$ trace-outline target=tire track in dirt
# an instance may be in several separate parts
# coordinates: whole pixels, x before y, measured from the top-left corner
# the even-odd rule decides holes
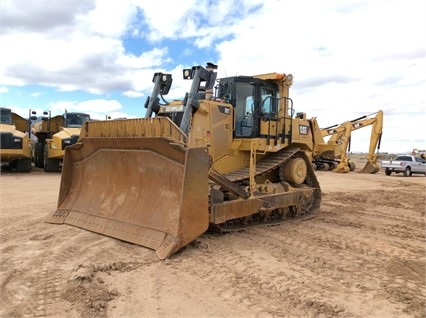
[[[422,230],[418,222],[417,227],[407,228],[402,236],[401,229],[396,225],[391,225],[387,222],[377,221],[382,209],[375,209],[375,218],[367,218],[360,224],[366,224],[357,231],[350,228],[346,231],[338,226],[340,222],[316,223],[321,230],[317,232],[325,232],[330,235],[319,235],[313,239],[318,240],[318,244],[325,246],[334,246],[335,242],[330,242],[330,237],[337,238],[337,242],[342,242],[342,246],[337,245],[337,250],[342,249],[356,253],[359,260],[363,259],[359,272],[365,277],[372,277],[379,283],[378,294],[382,294],[393,303],[402,303],[406,312],[415,313],[420,316],[426,302],[425,260],[424,235],[417,235]],[[345,232],[352,235],[350,240],[344,240]],[[346,213],[339,217],[345,219]],[[403,289],[405,296],[400,296]],[[374,227],[368,226],[375,223]],[[353,270],[355,277],[357,272]],[[383,228],[377,226],[382,224]],[[395,213],[400,213],[396,209]]]
[[[58,178],[48,190],[55,194],[46,202],[39,200],[41,194],[46,197],[46,188],[33,195],[34,208],[29,215],[27,204],[12,200],[12,191],[3,195],[8,203],[6,211],[0,218],[0,273],[0,317],[207,317],[335,317],[339,318],[364,317],[425,317],[426,289],[425,272],[424,198],[412,199],[414,192],[424,191],[424,185],[410,183],[426,180],[418,178],[387,178],[383,176],[338,175],[326,178],[330,188],[323,190],[322,206],[316,217],[308,221],[292,221],[275,227],[259,227],[236,233],[218,236],[206,234],[168,260],[160,261],[152,250],[95,234],[71,226],[45,224],[42,217],[56,204]],[[69,277],[78,270],[94,267],[88,271],[90,280],[73,280]],[[16,188],[21,185],[11,178],[5,180]],[[52,177],[41,173],[38,178]],[[29,180],[19,175],[21,182]]]
[[[415,317],[421,317],[426,314],[424,305],[426,301],[426,287],[425,244],[426,238],[424,218],[425,214],[425,196],[412,194],[424,193],[424,185],[416,185],[401,182],[402,189],[398,191],[379,190],[342,195],[341,193],[334,193],[330,196],[334,201],[326,200],[321,209],[324,213],[319,219],[324,222],[323,229],[336,235],[344,233],[343,229],[337,226],[350,219],[349,225],[355,223],[359,226],[359,233],[363,238],[361,247],[369,246],[366,251],[384,260],[375,266],[373,260],[369,261],[371,270],[378,269],[379,277],[381,277],[380,292],[393,304],[402,304],[402,313],[408,313]],[[349,233],[355,231],[349,227]],[[333,211],[331,219],[331,214],[329,210]],[[354,196],[358,200],[353,200]]]
[[[342,307],[319,299],[315,299],[315,294],[320,294],[326,285],[331,285],[332,281],[317,283],[316,275],[300,261],[300,257],[290,257],[290,261],[282,256],[283,249],[277,244],[266,239],[254,239],[252,230],[248,230],[249,234],[245,233],[238,233],[218,238],[227,241],[219,245],[223,247],[216,251],[214,244],[209,245],[216,240],[208,242],[210,252],[195,256],[198,262],[202,262],[203,271],[198,271],[191,273],[209,281],[212,286],[231,307],[234,302],[250,308],[254,317],[267,313],[272,317],[296,316],[303,312],[305,316],[314,316],[324,314],[339,317],[357,317],[353,315],[347,315]],[[234,249],[236,241],[238,246],[242,246],[246,243],[247,249]],[[311,289],[308,294],[306,285],[309,283]],[[187,268],[191,265],[188,264],[182,268]]]
[[[337,202],[328,202],[322,205],[321,210],[322,213],[317,216],[317,218],[322,218],[324,213],[329,214],[333,214],[335,221],[344,224],[349,221],[351,226],[360,226],[361,221],[363,225],[375,225],[378,221],[381,226],[381,222],[394,222],[391,224],[403,224],[411,227],[420,229],[423,225],[423,216],[418,212],[412,213],[410,209],[410,214],[407,214],[407,208],[399,208],[382,206],[379,208],[376,207],[362,206],[358,204],[344,204]],[[345,219],[341,219],[340,215],[346,211],[357,211],[353,213],[345,215]],[[370,220],[369,224],[366,220]],[[377,222],[371,222],[376,220]]]
[[[396,304],[400,306],[402,298],[402,303],[406,308],[402,311],[418,313],[423,311],[421,304],[425,302],[425,285],[418,282],[424,282],[424,252],[424,235],[417,235],[421,229],[421,223],[416,220],[411,232],[412,238],[409,242],[413,246],[407,249],[406,235],[401,235],[399,229],[395,230],[386,222],[376,222],[382,218],[377,216],[372,222],[370,216],[365,213],[364,218],[353,221],[353,213],[340,213],[338,218],[325,219],[329,216],[321,216],[318,221],[306,222],[294,227],[296,223],[283,225],[266,230],[262,228],[252,228],[243,233],[237,233],[237,240],[250,249],[260,249],[275,259],[285,259],[286,264],[295,271],[303,274],[307,281],[314,280],[325,282],[324,286],[308,293],[315,294],[334,286],[337,295],[342,293],[355,295],[359,295],[359,308],[363,307],[363,295],[366,291],[373,292],[379,296],[386,292],[385,298],[391,298],[390,302],[382,301],[378,313],[384,314]],[[403,264],[408,271],[404,277],[395,278],[395,273]],[[390,268],[388,276],[383,279],[383,268]],[[404,298],[398,292],[396,297],[395,292],[398,288],[405,291]],[[399,211],[392,211],[385,209],[386,213],[398,215]],[[374,213],[381,214],[383,209],[376,209]],[[371,305],[377,308],[376,300],[372,300]],[[348,211],[357,211],[352,207],[348,207]],[[218,258],[222,259],[223,253],[219,252]],[[231,250],[229,254],[236,254],[235,250]],[[232,261],[225,258],[225,264]],[[352,303],[356,303],[356,299],[351,299]],[[364,315],[372,315],[369,311]],[[372,240],[377,244],[371,245]],[[353,280],[359,283],[354,285]],[[239,256],[242,251],[237,251]],[[375,224],[372,228],[370,223]]]
[[[43,223],[44,218],[29,220],[23,222],[21,217],[13,227],[6,227],[7,232],[3,234],[1,243],[2,251],[9,257],[2,257],[0,264],[2,287],[1,285],[2,302],[10,302],[6,311],[0,310],[0,316],[11,317],[67,317],[64,308],[70,307],[62,298],[72,269],[87,249],[102,243],[98,235],[69,226],[54,225]],[[12,294],[15,289],[23,290],[23,294]],[[12,273],[7,270],[11,268],[15,269]],[[14,231],[18,228],[25,229],[21,231]],[[28,255],[23,259],[22,254]],[[20,253],[13,253],[13,251],[20,251]]]
[[[28,231],[27,226],[31,227],[41,222],[41,219],[31,219],[28,215],[23,217],[3,218],[0,221],[1,223],[0,242],[2,245],[9,240],[13,240],[15,238],[20,237]]]
[[[417,257],[422,251],[422,244],[420,240],[418,241],[413,240],[407,244],[387,231],[383,229],[370,228],[366,226],[354,229],[347,225],[342,226],[340,222],[323,222],[320,220],[315,223],[315,227],[314,231],[306,233],[310,240],[324,246],[328,245],[337,250],[351,250],[356,253],[382,257],[392,255],[398,255],[410,258]],[[372,241],[376,241],[374,245],[368,243]]]
[[[176,292],[169,282],[176,282],[177,278],[201,284],[207,282],[211,293],[204,297],[219,298],[224,308],[240,309],[249,317],[263,316],[278,317],[304,316],[315,317],[326,316],[341,317],[392,316],[398,312],[400,317],[421,316],[425,293],[416,265],[422,265],[419,259],[422,240],[420,215],[412,216],[401,213],[401,207],[381,206],[372,209],[362,196],[354,203],[343,196],[338,200],[324,203],[320,213],[311,222],[292,221],[276,227],[259,227],[224,236],[204,235],[198,239],[197,248],[190,246],[167,262],[168,268],[163,277],[156,277],[153,282],[147,277],[156,266],[136,269],[135,275],[151,283],[147,291],[154,303],[152,309],[164,314],[161,308],[166,305],[161,296]],[[411,240],[407,241],[401,233],[411,227]],[[188,291],[182,291],[190,300],[192,288],[188,286]],[[402,277],[402,266],[411,270]],[[400,222],[408,225],[403,230],[397,227]],[[249,308],[250,315],[244,308]]]
[[[254,248],[263,250],[275,258],[281,260],[282,267],[286,269],[283,274],[291,279],[289,280],[290,287],[289,291],[292,295],[297,294],[296,301],[287,305],[296,308],[302,305],[317,304],[308,315],[314,316],[319,315],[324,308],[328,308],[328,314],[335,316],[357,317],[357,314],[348,312],[340,302],[338,296],[341,290],[347,286],[352,289],[352,295],[356,299],[357,289],[360,294],[361,289],[346,283],[342,274],[346,270],[343,264],[336,266],[335,257],[342,257],[333,253],[326,253],[328,249],[324,249],[307,239],[305,240],[300,236],[305,236],[304,233],[296,233],[292,230],[290,235],[282,234],[278,228],[273,231],[264,231],[260,229],[255,229],[251,230],[242,238],[248,241],[246,242],[250,249]],[[323,290],[331,290],[330,294],[324,297]],[[305,303],[300,303],[302,299]],[[318,307],[318,303],[323,305]],[[301,308],[296,312],[300,312]]]
[[[32,287],[33,291],[30,295],[31,300],[30,305],[26,304],[23,317],[53,317],[59,315],[64,311],[60,308],[56,308],[56,305],[60,303],[61,299],[61,293],[65,284],[64,279],[64,272],[48,265],[51,262],[47,256],[41,266],[41,270],[35,275],[30,278],[33,285]]]
[[[57,304],[59,301],[61,288],[65,282],[64,279],[65,272],[54,267],[54,262],[52,265],[52,258],[55,254],[49,251],[37,255],[27,262],[23,262],[18,259],[11,259],[9,266],[13,268],[17,268],[14,276],[3,285],[2,292],[3,295],[8,295],[11,302],[8,307],[8,312],[4,313],[6,317],[47,317],[60,315],[62,311],[58,311],[52,310],[52,304]],[[21,295],[12,294],[17,288],[20,290],[24,289],[25,293]],[[18,286],[22,284],[25,286]]]

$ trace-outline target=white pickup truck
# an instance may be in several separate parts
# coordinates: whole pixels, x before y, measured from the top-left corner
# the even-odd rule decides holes
[[[426,175],[426,160],[416,156],[412,155],[398,155],[394,160],[384,161],[381,162],[381,168],[385,170],[385,175],[390,176],[392,172],[399,173],[403,173],[407,178],[413,174],[422,174]]]

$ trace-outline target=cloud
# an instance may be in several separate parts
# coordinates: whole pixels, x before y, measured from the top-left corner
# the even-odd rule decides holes
[[[33,92],[35,93],[31,93],[30,96],[36,98],[42,95],[44,95],[44,93],[42,92]]]
[[[36,33],[49,32],[47,33],[66,31],[74,24],[76,17],[86,12],[90,9],[94,7],[94,1],[89,0],[85,1],[51,1],[47,2],[43,1],[8,1],[6,0],[1,2],[2,31],[2,35],[13,34],[24,32]]]
[[[126,91],[122,94],[129,97],[140,97],[144,96],[144,94],[140,92],[134,91]]]
[[[65,110],[69,112],[80,112],[87,113],[94,119],[105,119],[106,114],[114,113],[118,113],[123,114],[119,111],[123,108],[122,107],[121,103],[115,100],[96,99],[92,100],[87,100],[82,102],[74,101],[58,101],[52,102],[47,105],[47,109],[51,110],[51,114],[61,114],[65,112]]]
[[[144,81],[144,70],[152,71],[166,60],[167,49],[161,48],[148,49],[138,56],[126,52],[122,40],[129,28],[137,11],[136,7],[129,2],[100,1],[84,3],[63,1],[51,3],[47,6],[45,2],[33,1],[1,2],[2,16],[2,30],[5,30],[0,38],[1,55],[3,60],[8,62],[0,64],[0,82],[6,85],[27,85],[35,83],[65,91],[83,90],[97,94],[114,91],[123,91],[136,90],[149,85],[140,83]]]
[[[9,90],[7,87],[0,87],[0,93],[7,93]]]
[[[425,119],[425,91],[426,57],[425,53],[426,23],[426,2],[413,0],[356,2],[327,1],[233,0],[225,1],[191,0],[154,2],[141,0],[116,1],[59,1],[46,3],[42,1],[4,1],[0,3],[2,14],[0,81],[4,87],[35,85],[52,88],[58,92],[86,91],[89,100],[108,101],[112,94],[120,93],[125,97],[137,99],[150,94],[153,85],[151,80],[154,72],[172,72],[174,80],[172,89],[166,99],[182,98],[191,85],[182,79],[181,72],[184,67],[207,63],[206,59],[219,65],[218,76],[249,75],[273,72],[293,73],[295,80],[290,92],[298,111],[305,111],[309,117],[317,116],[324,126],[383,109],[385,113],[385,127],[392,127],[392,133],[399,131],[400,136],[392,139],[406,139],[407,132],[397,128],[401,125],[417,131],[409,114]],[[78,102],[64,102],[65,98],[59,98],[49,104],[62,113],[64,106],[78,108]],[[124,102],[116,100],[123,108],[115,109],[107,102],[110,112],[131,113]],[[97,102],[93,102],[94,112],[98,112]],[[367,144],[370,138],[366,136],[363,140]]]
[[[213,45],[216,41],[224,39],[232,35],[233,25],[239,23],[241,19],[254,18],[254,12],[261,7],[258,1],[248,0],[232,0],[215,2],[204,0],[163,1],[164,6],[160,5],[154,2],[139,0],[135,0],[131,2],[139,9],[141,18],[139,22],[132,24],[133,29],[130,34],[145,39],[152,43],[157,43],[167,39],[189,39],[197,48],[208,48]],[[168,10],[163,10],[166,5]]]

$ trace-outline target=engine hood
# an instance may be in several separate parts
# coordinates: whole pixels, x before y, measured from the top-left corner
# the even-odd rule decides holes
[[[10,133],[15,136],[22,138],[23,138],[27,135],[25,133],[18,130],[16,128],[14,125],[2,124],[0,124],[0,132],[3,133]]]
[[[81,128],[73,128],[63,127],[62,130],[57,134],[59,135],[63,138],[69,138],[75,135],[80,135]]]

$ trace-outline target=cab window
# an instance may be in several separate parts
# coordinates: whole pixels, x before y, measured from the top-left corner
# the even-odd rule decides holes
[[[272,89],[266,88],[262,87],[264,88],[261,88],[261,114],[267,117],[271,117],[269,116],[277,113],[277,100],[274,95],[274,91]]]
[[[236,91],[238,92],[236,96],[236,122],[235,133],[237,137],[251,136],[253,131],[253,117],[254,107],[253,86],[249,83],[237,83],[238,87]]]

